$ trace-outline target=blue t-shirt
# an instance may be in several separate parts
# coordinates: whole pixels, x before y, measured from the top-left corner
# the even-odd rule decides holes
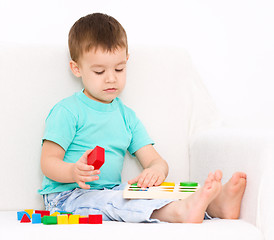
[[[80,157],[84,154],[86,150],[93,148],[97,145],[105,149],[105,163],[100,169],[99,180],[88,182],[92,189],[96,189],[111,188],[121,183],[121,174],[125,155],[127,150],[133,155],[137,150],[146,145],[150,144],[154,144],[141,122],[133,111],[122,103],[119,98],[114,99],[111,103],[107,104],[102,103],[92,100],[85,95],[82,90],[56,104],[51,110],[46,120],[46,126],[43,140],[53,141],[62,147],[65,151],[64,161],[70,163],[74,163],[78,161]],[[38,191],[41,194],[47,194],[57,192],[61,192],[73,189],[79,187],[77,183],[59,183],[44,176],[42,184],[42,189]]]

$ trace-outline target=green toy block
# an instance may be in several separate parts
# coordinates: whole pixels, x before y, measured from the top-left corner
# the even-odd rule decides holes
[[[183,187],[198,187],[198,183],[196,182],[180,182],[180,186]]]
[[[58,212],[62,215],[72,215],[73,213],[72,212],[60,211]]]
[[[43,224],[48,225],[58,224],[57,223],[57,216],[44,216],[43,219]]]

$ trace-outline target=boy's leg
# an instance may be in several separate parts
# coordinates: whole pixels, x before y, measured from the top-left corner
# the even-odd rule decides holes
[[[235,173],[234,173],[230,180],[223,186],[221,191],[219,195],[210,203],[207,209],[208,214],[212,217],[216,217],[224,219],[239,219],[241,204],[246,185],[246,174],[241,172],[237,172]]]
[[[51,206],[55,207],[47,210],[64,211],[71,212],[85,216],[91,214],[102,214],[104,222],[105,221],[140,222],[160,222],[156,219],[151,219],[150,217],[152,213],[155,209],[159,209],[173,201],[174,200],[162,199],[154,199],[150,200],[144,199],[137,199],[129,200],[123,198],[123,190],[127,184],[123,184],[118,186],[111,190],[87,190],[78,188],[71,191],[64,198],[58,196],[64,193],[58,194],[56,198],[51,199],[51,203],[46,205]]]
[[[186,199],[172,202],[163,207],[159,209],[154,211],[151,216],[152,219],[157,219],[161,221],[169,222],[190,223],[200,223],[203,221],[205,212],[210,202],[220,193],[221,189],[221,181],[222,175],[221,171],[216,171],[215,174],[210,173],[206,180],[204,186],[195,193]]]

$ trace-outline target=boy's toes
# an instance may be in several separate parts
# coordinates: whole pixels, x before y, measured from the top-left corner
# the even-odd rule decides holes
[[[221,181],[222,177],[222,171],[220,170],[216,170],[214,174],[215,180],[217,181]]]
[[[204,186],[207,188],[211,188],[212,184],[214,180],[214,176],[213,173],[209,173],[209,174],[206,180],[205,181]]]
[[[235,173],[234,173],[231,179],[232,184],[237,184],[241,182],[242,180],[246,180],[247,176],[245,173],[241,172],[237,172]]]
[[[207,180],[210,181],[214,181],[214,175],[211,171],[208,175],[208,176]]]

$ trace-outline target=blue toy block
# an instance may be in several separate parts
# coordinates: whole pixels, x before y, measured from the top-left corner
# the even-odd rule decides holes
[[[31,219],[29,214],[27,212],[23,211],[19,211],[18,213],[17,211],[17,218],[20,222],[24,214],[26,214],[27,215],[29,219]]]
[[[37,224],[41,223],[41,214],[33,214],[32,217],[32,224]]]

